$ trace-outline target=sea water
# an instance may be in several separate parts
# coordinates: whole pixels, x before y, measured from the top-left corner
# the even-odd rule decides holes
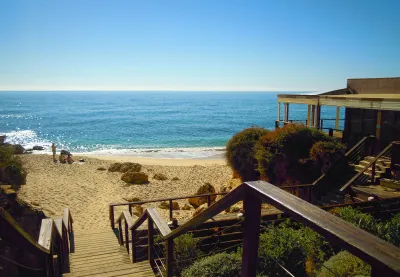
[[[128,155],[140,157],[171,158],[205,158],[221,156],[228,140],[236,133],[251,126],[258,126],[273,130],[277,114],[277,92],[155,92],[88,91],[2,92],[0,94],[0,135],[7,135],[6,142],[22,144],[27,149],[37,146],[45,147],[44,152],[50,152],[50,146],[53,141],[59,150],[65,149],[75,153],[88,153],[96,155]],[[307,115],[307,106],[290,104],[290,119],[306,120]],[[335,118],[335,108],[322,107],[321,118]],[[334,121],[325,122],[323,127],[333,127]],[[343,119],[343,109],[340,115]]]

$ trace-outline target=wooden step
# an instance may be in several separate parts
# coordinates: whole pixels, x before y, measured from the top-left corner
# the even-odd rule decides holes
[[[70,273],[62,275],[71,277],[80,276],[102,276],[106,277],[117,276],[141,276],[146,277],[155,275],[148,261],[132,263],[129,255],[125,248],[119,244],[117,235],[111,230],[105,230],[103,231],[74,233],[74,252],[70,254]]]

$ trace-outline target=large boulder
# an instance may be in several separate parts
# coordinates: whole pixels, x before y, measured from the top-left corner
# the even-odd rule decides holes
[[[209,194],[214,193],[216,192],[215,188],[209,183],[205,183],[204,185],[200,186],[195,195]],[[207,202],[207,197],[198,197],[196,198],[189,198],[188,201],[194,208],[196,208]],[[210,197],[211,202],[214,202],[216,198],[216,196],[215,195]]]
[[[42,146],[35,146],[31,149],[36,150],[41,150],[39,151],[44,150],[44,147]]]
[[[174,201],[172,203],[172,209],[175,210],[180,210],[180,207],[178,202]]]
[[[148,175],[142,172],[126,172],[121,176],[121,180],[127,183],[134,184],[144,184],[148,183]]]
[[[153,179],[158,180],[159,180],[163,181],[168,179],[166,175],[161,173],[156,173],[155,175],[154,173]]]
[[[169,209],[169,204],[166,202],[161,202],[158,207],[161,209]]]
[[[109,172],[120,172],[120,171],[122,164],[120,163],[114,163],[110,165],[108,169]]]
[[[119,172],[125,173],[126,172],[140,172],[142,166],[140,164],[136,163],[128,162],[124,162],[123,164],[122,162]]]

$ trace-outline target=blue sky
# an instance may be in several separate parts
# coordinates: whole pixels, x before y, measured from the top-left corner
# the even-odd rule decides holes
[[[85,90],[89,89],[120,90],[326,90],[344,87],[347,78],[400,76],[400,1],[339,0],[291,1],[182,0],[102,1],[35,1],[1,0],[0,5],[0,90]]]

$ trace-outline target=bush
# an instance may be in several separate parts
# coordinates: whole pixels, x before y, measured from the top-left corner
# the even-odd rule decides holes
[[[257,161],[255,158],[255,145],[258,141],[261,136],[268,134],[269,131],[265,129],[256,127],[251,127],[240,132],[234,135],[228,142],[226,148],[226,160],[229,166],[241,177],[242,181],[251,181],[258,180],[260,176],[257,170]]]
[[[378,233],[379,237],[380,237],[386,241],[398,247],[400,247],[400,213],[397,213],[394,217],[387,221],[379,223],[378,226]]]
[[[12,146],[10,145],[2,145],[4,146],[0,146],[0,166],[2,166],[6,165],[11,161],[13,160],[14,156],[14,150]]]
[[[185,234],[174,239],[174,260],[176,263],[174,267],[174,274],[179,276],[183,270],[190,266],[195,262],[197,258],[203,254],[199,248],[198,241],[200,240],[193,238],[193,234]]]
[[[309,180],[302,180],[302,177],[310,178],[310,174],[303,169],[301,164],[306,160],[309,159],[310,150],[315,143],[321,141],[333,141],[334,139],[315,129],[300,125],[293,124],[289,124],[281,128],[275,130],[261,137],[255,148],[256,150],[255,156],[258,162],[258,170],[260,173],[262,178],[271,182],[274,183],[280,184],[290,177],[293,179],[300,180],[300,182],[305,182]],[[313,175],[311,179],[315,179]]]
[[[21,185],[25,183],[26,177],[26,173],[23,167],[21,159],[18,156],[14,155],[14,149],[12,145],[3,145],[5,146],[0,146],[0,182],[7,183],[11,185]],[[3,175],[2,173],[1,171],[3,171]]]
[[[305,263],[312,264],[307,267],[313,271],[321,264],[332,251],[331,250],[328,243],[320,235],[308,228],[302,227],[298,229],[290,227],[286,224],[280,224],[279,226],[267,228],[267,231],[260,236],[259,259],[259,266],[258,270],[260,274],[271,276],[279,276],[279,272],[283,271],[275,261],[276,260],[293,274],[297,276],[304,276],[308,271]]]
[[[348,222],[372,234],[377,235],[378,235],[378,224],[376,220],[369,214],[362,213],[362,212],[358,210],[351,207],[341,207],[343,208],[336,209],[335,212],[339,217]]]
[[[239,277],[241,273],[241,255],[234,253],[226,253],[222,252],[202,259],[196,262],[189,268],[183,271],[182,276],[189,277]]]
[[[327,261],[322,265],[324,265],[316,275],[318,277],[335,277],[339,276],[343,277],[366,276],[371,276],[371,267],[366,263],[361,260],[355,256],[346,251],[341,251],[337,255],[333,256]]]
[[[340,153],[344,153],[346,147],[342,144],[338,142],[328,141],[320,141],[315,143],[312,147],[310,151],[310,158],[314,160],[314,161],[318,161],[320,160],[327,155],[334,155]]]

